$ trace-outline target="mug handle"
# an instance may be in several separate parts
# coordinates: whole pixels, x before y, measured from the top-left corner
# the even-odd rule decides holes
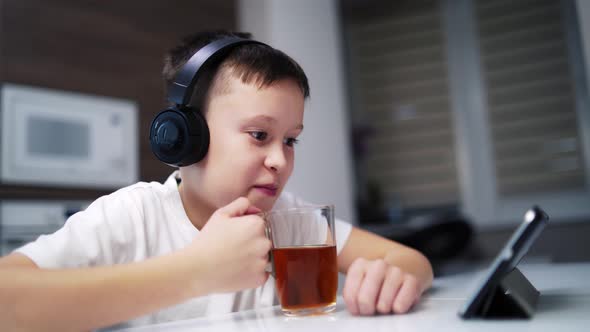
[[[265,270],[270,273],[273,277],[274,278],[275,277],[274,260],[273,253],[271,248],[268,255],[269,256],[269,260]],[[274,247],[274,245],[272,235],[272,231],[270,227],[264,218],[264,214],[262,217],[263,218],[265,222],[265,235],[273,244],[272,246]]]

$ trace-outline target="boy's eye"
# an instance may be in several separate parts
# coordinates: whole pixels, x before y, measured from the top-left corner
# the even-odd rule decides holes
[[[299,140],[295,138],[286,138],[285,140],[285,144],[288,146],[292,147],[299,142]]]
[[[266,139],[268,135],[266,132],[258,131],[254,131],[249,133],[253,138],[259,141],[262,141]]]

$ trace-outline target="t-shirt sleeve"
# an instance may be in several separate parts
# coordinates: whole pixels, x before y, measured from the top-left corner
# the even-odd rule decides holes
[[[352,229],[352,225],[349,223],[336,218],[335,221],[335,230],[337,250],[337,254],[339,255],[342,249],[346,243]]]
[[[101,197],[95,201],[85,210],[72,215],[66,222],[62,228],[52,234],[42,235],[36,240],[17,249],[14,251],[28,257],[36,263],[40,268],[65,268],[84,267],[116,264],[130,260],[134,253],[129,249],[135,247],[136,236],[133,224],[139,223],[141,219],[140,211],[136,207],[132,199],[122,191]]]

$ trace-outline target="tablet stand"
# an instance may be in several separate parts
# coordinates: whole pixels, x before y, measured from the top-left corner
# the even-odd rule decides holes
[[[482,303],[481,307],[476,312],[476,316],[483,318],[530,318],[533,316],[538,298],[540,293],[518,269],[514,268],[511,272],[507,274],[495,288],[490,291]]]

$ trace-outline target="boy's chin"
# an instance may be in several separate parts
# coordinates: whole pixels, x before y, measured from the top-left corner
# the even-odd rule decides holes
[[[275,203],[277,199],[277,197],[260,197],[252,195],[253,196],[249,197],[251,204],[255,206],[263,211],[267,211],[271,210]]]

